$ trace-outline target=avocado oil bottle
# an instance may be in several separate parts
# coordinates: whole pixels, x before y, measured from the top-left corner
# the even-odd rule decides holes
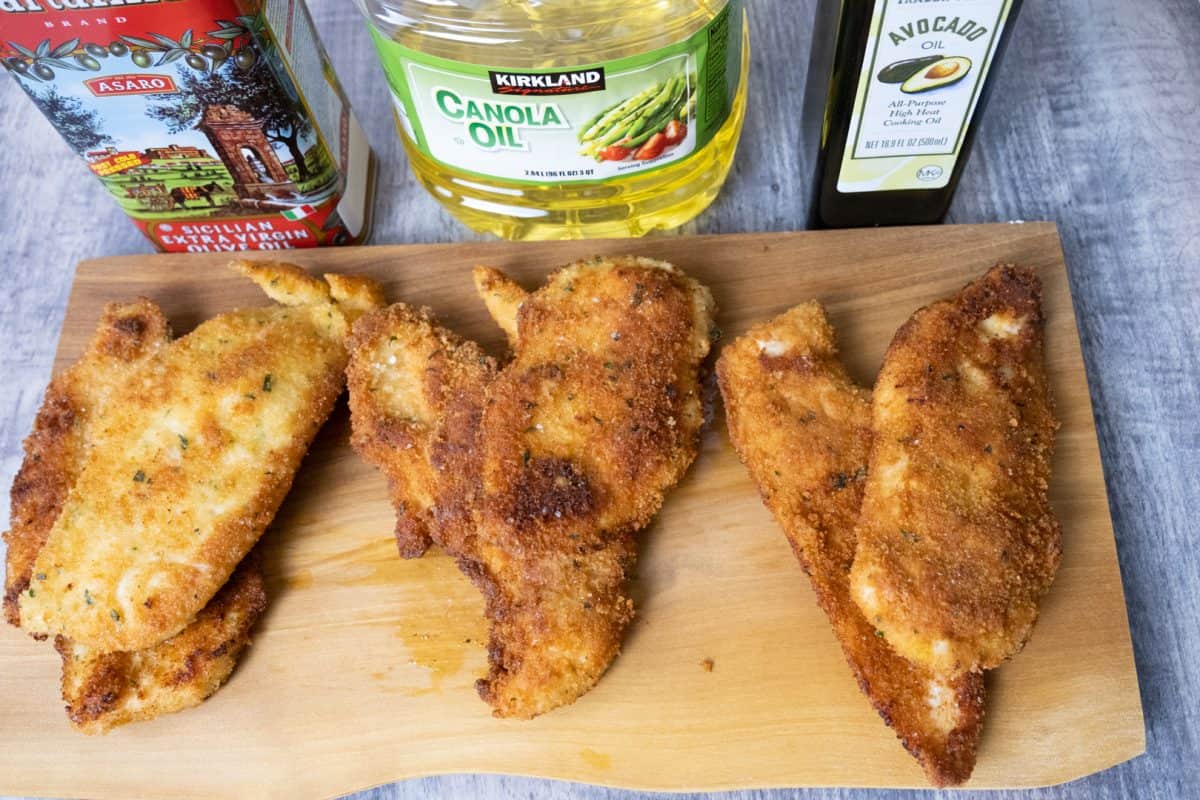
[[[932,223],[943,220],[953,196],[1022,0],[819,0],[804,106],[805,146],[818,152],[809,221],[810,227],[851,227]]]

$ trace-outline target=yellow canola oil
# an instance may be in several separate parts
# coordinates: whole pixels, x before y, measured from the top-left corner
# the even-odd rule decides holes
[[[510,239],[547,239],[634,236],[682,225],[712,203],[724,182],[734,156],[745,112],[749,58],[748,29],[741,0],[656,0],[648,2],[601,0],[356,0],[367,17],[396,98],[398,129],[414,174],[432,195],[468,227]],[[681,97],[680,120],[697,128],[717,110],[725,117],[704,142],[696,135],[695,149],[672,160],[670,149],[660,155],[645,155],[641,147],[629,147],[617,169],[625,172],[589,180],[516,180],[510,175],[492,174],[486,157],[470,169],[444,153],[448,135],[461,145],[462,135],[428,131],[424,143],[411,122],[442,124],[447,111],[461,113],[457,93],[439,107],[440,115],[420,109],[429,92],[417,83],[428,71],[431,91],[437,92],[439,70],[450,73],[463,64],[487,68],[497,92],[495,75],[564,74],[587,65],[609,65],[649,54],[651,61],[690,40],[707,46],[707,61],[692,56],[687,89],[709,105],[703,115]],[[731,49],[725,84],[713,66]],[[549,95],[533,99],[568,104],[575,96]],[[729,30],[733,14],[731,42],[717,41],[717,34]],[[615,168],[595,154],[596,171]],[[618,70],[608,70],[609,88],[620,79]],[[574,73],[553,80],[588,80]],[[709,66],[708,74],[695,72],[698,61]],[[734,87],[718,98],[712,87]],[[524,156],[539,159],[534,145]],[[636,63],[620,75],[640,72]],[[500,152],[494,163],[513,156]],[[613,143],[619,146],[632,140],[628,136]],[[605,90],[584,86],[602,97]],[[646,157],[645,168],[636,159]]]

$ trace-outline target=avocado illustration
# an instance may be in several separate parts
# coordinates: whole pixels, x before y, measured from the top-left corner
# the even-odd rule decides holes
[[[970,59],[960,56],[951,56],[939,60],[928,67],[920,69],[901,84],[900,88],[902,92],[911,94],[924,92],[954,84],[966,76],[972,67],[972,63]]]
[[[945,57],[941,53],[917,58],[907,59],[894,62],[884,67],[877,75],[877,80],[884,83],[902,83],[914,75],[923,68],[931,66]]]

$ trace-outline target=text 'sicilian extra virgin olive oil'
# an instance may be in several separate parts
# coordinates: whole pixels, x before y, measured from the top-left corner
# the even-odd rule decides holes
[[[16,81],[127,214],[159,249],[176,252],[271,250],[354,243],[366,235],[373,189],[372,155],[300,0],[0,0],[0,59]]]
[[[729,171],[744,115],[749,52],[743,0],[658,0],[649,3],[624,0],[360,0],[393,94],[397,124],[413,170],[432,195],[470,227],[516,240],[636,235],[685,223],[712,202]]]
[[[821,0],[818,5],[805,98],[805,142],[818,150],[810,222],[813,227],[849,227],[939,222],[945,215],[965,163],[1000,60],[1009,38],[1022,0]]]

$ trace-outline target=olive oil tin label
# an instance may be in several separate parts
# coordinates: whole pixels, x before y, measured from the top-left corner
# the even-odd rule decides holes
[[[837,190],[844,193],[941,188],[948,184],[1011,8],[1011,0],[876,0],[849,129],[849,137],[838,176]]]
[[[118,3],[113,0],[0,0],[0,56],[11,75],[128,215],[161,250],[180,252],[275,250],[354,242],[366,230],[371,184],[371,153],[317,38],[307,11],[299,0],[179,0]]]
[[[733,0],[705,26],[683,41],[645,54],[608,62],[547,69],[522,69],[471,64],[429,56],[388,39],[372,27],[372,33],[394,97],[397,122],[408,144],[441,164],[479,176],[531,184],[601,181],[630,173],[643,172],[686,159],[710,140],[728,118],[740,75],[743,12],[741,0]]]

